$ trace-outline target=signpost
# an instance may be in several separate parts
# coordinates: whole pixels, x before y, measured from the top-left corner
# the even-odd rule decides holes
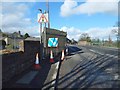
[[[45,28],[46,27],[46,23],[48,23],[48,13],[42,13],[42,11],[43,10],[39,9],[41,12],[41,13],[38,14],[38,23],[40,23],[40,50],[42,58],[44,59],[44,49],[42,39],[42,24],[45,24]],[[41,53],[41,51],[42,51],[42,52]]]
[[[50,21],[49,12],[49,1],[47,0],[46,4],[48,11],[47,9],[47,14],[46,11],[43,13],[42,14],[42,9],[38,9],[41,13],[40,12],[37,16],[38,18],[37,22],[38,21],[39,24],[40,22],[40,46],[41,48],[42,46],[43,50],[39,50],[42,51],[41,54],[43,57],[44,51],[44,47],[42,41],[42,24],[44,24],[46,28],[46,23],[48,23],[48,27],[50,30],[50,23],[49,19]],[[46,44],[43,39],[44,45]],[[44,29],[43,28],[43,30],[44,30]],[[43,32],[44,34],[44,31]],[[44,37],[44,36],[43,35],[43,37]],[[46,38],[46,37],[45,36],[45,38]]]
[[[49,38],[48,41],[48,47],[52,49],[53,48],[57,49],[55,50],[57,54],[58,41],[58,38]]]

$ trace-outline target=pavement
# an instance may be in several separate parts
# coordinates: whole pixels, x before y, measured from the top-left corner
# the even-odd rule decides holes
[[[54,75],[58,75],[56,73],[58,68],[57,68],[59,63],[60,57],[60,55],[59,55],[55,57],[54,58],[55,63],[54,61],[54,63],[50,63],[49,60],[49,58],[47,58],[43,60],[40,61],[40,66],[41,68],[37,70],[34,68],[34,64],[28,69],[24,71],[24,72],[19,75],[18,75],[13,78],[3,86],[3,90],[9,88],[17,88],[15,89],[22,88],[20,89],[26,88],[43,89],[48,88],[47,85],[47,83],[50,83],[49,87],[50,85],[54,85],[55,83],[55,81],[54,78],[55,80],[56,76]],[[51,82],[52,79],[53,81],[54,79],[54,81],[54,82]],[[49,88],[53,88],[55,87],[51,87]]]

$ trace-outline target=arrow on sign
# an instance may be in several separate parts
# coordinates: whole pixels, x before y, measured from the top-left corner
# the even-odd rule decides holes
[[[49,38],[48,43],[48,47],[57,47],[58,45],[58,38]]]

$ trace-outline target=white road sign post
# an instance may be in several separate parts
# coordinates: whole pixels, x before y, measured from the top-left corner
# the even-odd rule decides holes
[[[38,16],[38,23],[42,24],[40,26],[40,37],[41,39],[42,33],[42,26],[43,22],[44,24],[48,23],[48,13],[43,13],[45,14],[39,13]],[[40,40],[40,41],[41,41],[42,40]]]
[[[45,24],[45,27],[47,22],[48,24],[48,13],[44,13],[44,15],[41,10],[41,13],[38,14],[38,23],[40,23],[40,45],[43,49],[42,50],[42,54],[41,52],[42,56],[41,54],[42,58],[44,58],[44,49],[42,41],[42,24]]]

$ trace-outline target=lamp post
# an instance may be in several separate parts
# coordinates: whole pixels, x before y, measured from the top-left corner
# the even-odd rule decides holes
[[[43,49],[42,44],[42,22],[40,22],[40,56],[44,55],[43,54],[43,52],[42,47]],[[42,9],[38,9],[40,12],[42,15]],[[40,57],[40,60],[42,60],[42,57]]]
[[[41,37],[42,33],[42,23],[40,23],[40,45],[42,42],[42,35]],[[42,15],[42,9],[38,9],[40,12]]]
[[[49,10],[49,0],[47,0],[46,3],[47,10],[48,14],[48,28],[50,28],[50,21]]]
[[[46,11],[44,11],[44,13],[42,12],[42,9],[38,9],[40,12],[42,14],[40,18],[42,17],[43,18],[43,21],[42,22],[40,21],[40,50],[41,52],[40,52],[42,57],[41,59],[46,59],[44,58],[44,46],[43,46],[44,40],[42,41],[42,39],[44,39],[44,37],[42,37],[43,35],[42,35],[42,24],[44,22],[46,28],[46,22],[44,22],[44,18],[45,16],[44,15],[46,14]],[[44,17],[43,16],[44,16]]]

